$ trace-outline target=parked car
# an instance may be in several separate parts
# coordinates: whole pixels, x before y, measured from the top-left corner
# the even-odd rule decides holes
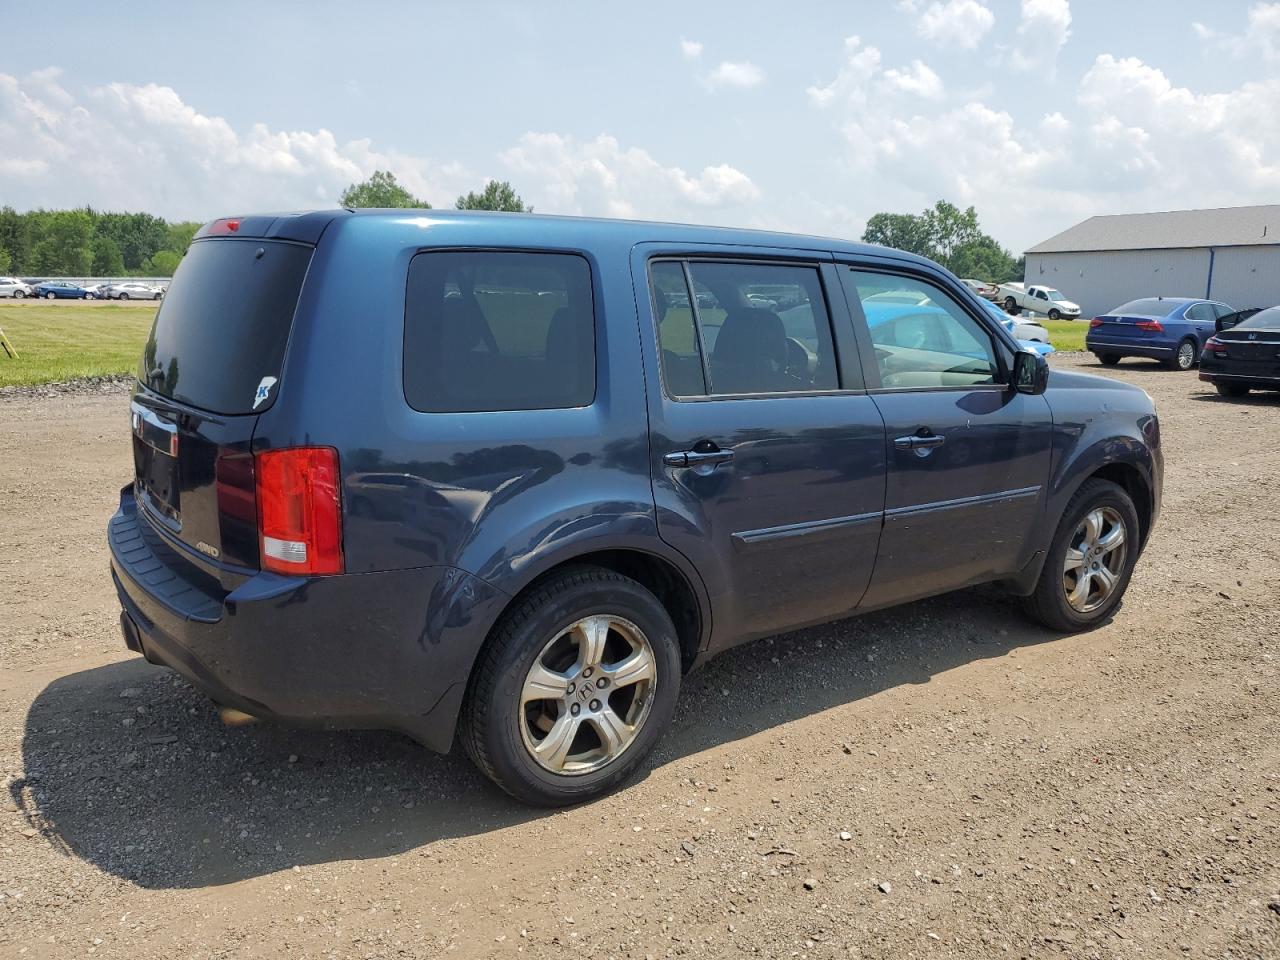
[[[1215,333],[1217,320],[1232,313],[1232,308],[1220,302],[1190,298],[1149,297],[1128,302],[1103,315],[1092,319],[1085,340],[1086,349],[1094,353],[1104,365],[1114,366],[1124,357],[1143,357],[1159,360],[1172,369],[1185,371],[1194,367],[1207,340]]]
[[[1041,324],[1032,319],[1021,317],[1011,317],[997,305],[990,301],[983,299],[981,303],[988,313],[1005,326],[1020,342],[1035,343],[1042,345],[1049,345],[1050,339],[1048,332]]]
[[[452,211],[333,211],[218,221],[201,228],[178,269],[143,352],[130,404],[135,475],[107,529],[125,644],[154,663],[171,666],[221,705],[227,717],[398,729],[441,751],[459,739],[481,770],[517,798],[542,805],[576,803],[613,788],[638,767],[672,717],[683,675],[715,653],[750,640],[984,582],[1000,582],[1053,631],[1087,630],[1114,614],[1160,509],[1163,465],[1158,421],[1148,394],[1120,381],[1057,368],[1019,345],[956,278],[930,261],[876,246],[724,228]],[[874,299],[887,291],[930,301],[926,308]],[[747,293],[766,288],[785,310],[754,305]],[[351,509],[376,486],[377,504]]]
[[[1213,383],[1220,394],[1229,397],[1243,397],[1253,390],[1280,390],[1280,305],[1256,312],[1232,326],[1216,333],[1206,342],[1201,358],[1199,379]]]
[[[1244,320],[1259,312],[1263,308],[1255,307],[1251,307],[1229,313],[1218,317],[1215,323],[1215,331],[1217,332],[1234,327]]]
[[[86,299],[108,299],[107,292],[111,284],[106,283],[100,283],[98,284],[90,285],[85,288],[86,292]]]
[[[86,288],[70,281],[50,280],[38,284],[34,289],[34,295],[47,299],[84,299],[87,294]]]
[[[996,284],[988,283],[974,279],[962,279],[962,283],[966,285],[972,291],[978,296],[986,300],[995,301],[999,296],[999,288]]]
[[[163,289],[159,287],[135,282],[122,282],[109,285],[106,290],[106,295],[109,299],[126,300],[134,299],[149,300],[158,300],[163,298]]]
[[[1078,318],[1081,312],[1079,305],[1066,299],[1060,292],[1053,288],[1039,285],[1024,286],[1021,282],[999,285],[999,298],[1008,313],[1016,315],[1022,310],[1044,314],[1051,320],[1067,319],[1072,320]]]
[[[20,279],[12,277],[0,277],[0,298],[22,299],[26,297],[34,295],[34,288]]]

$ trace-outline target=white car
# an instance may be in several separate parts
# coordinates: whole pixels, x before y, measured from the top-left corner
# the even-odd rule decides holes
[[[163,297],[163,289],[136,282],[125,282],[110,285],[106,289],[105,294],[108,299],[127,300],[133,299],[158,300]]]
[[[1081,312],[1079,305],[1068,300],[1056,289],[1039,285],[1026,286],[1021,283],[1000,284],[998,300],[1008,313],[1015,315],[1021,310],[1048,315],[1050,320],[1069,319],[1077,319]]]
[[[34,288],[30,285],[17,278],[9,277],[0,277],[0,298],[8,298],[21,299],[34,296]]]
[[[1050,344],[1050,338],[1047,330],[1039,323],[1029,318],[1008,316],[1000,307],[989,301],[983,299],[982,304],[991,316],[1006,326],[1017,340],[1024,341],[1030,341],[1043,344]]]

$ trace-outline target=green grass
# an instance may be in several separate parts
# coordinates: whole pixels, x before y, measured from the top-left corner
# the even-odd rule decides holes
[[[1084,319],[1072,321],[1066,320],[1053,321],[1045,319],[1039,321],[1049,334],[1051,344],[1059,351],[1085,351],[1085,336],[1089,328],[1089,321]]]
[[[85,377],[126,374],[135,370],[158,305],[118,305],[113,303],[92,305],[10,303],[0,303],[0,327],[20,356],[15,361],[0,348],[0,386],[37,384]]]

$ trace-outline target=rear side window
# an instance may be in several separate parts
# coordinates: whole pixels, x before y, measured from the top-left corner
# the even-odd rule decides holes
[[[193,242],[180,264],[160,308],[144,351],[137,378],[164,396],[213,412],[231,415],[259,412],[272,403],[296,309],[313,247],[276,241],[218,239]]]
[[[730,395],[820,391],[840,389],[831,326],[818,271],[812,267],[759,263],[658,261],[650,269],[665,384],[671,396]]]
[[[420,253],[410,264],[406,305],[403,381],[406,399],[413,408],[426,412],[468,412],[564,408],[590,405],[595,396],[595,329],[590,270],[586,260],[576,255],[520,252],[452,251]]]

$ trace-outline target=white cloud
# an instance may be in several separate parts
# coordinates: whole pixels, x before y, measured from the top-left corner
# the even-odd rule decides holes
[[[746,174],[727,164],[704,167],[696,177],[675,166],[664,166],[642,148],[623,148],[615,138],[603,134],[588,142],[556,133],[529,132],[522,136],[517,145],[503,152],[499,158],[520,179],[522,194],[534,199],[539,210],[559,213],[686,220],[699,220],[705,213],[693,213],[689,208],[723,208],[756,200],[761,192]]]
[[[1017,70],[1027,70],[1051,68],[1055,65],[1058,53],[1070,37],[1071,14],[1069,0],[1021,0],[1021,16],[1017,31],[1018,41],[1011,56],[1011,65]]]
[[[687,39],[682,37],[680,40],[680,47],[682,55],[686,60],[696,60],[702,55],[704,45],[701,42]]]
[[[748,61],[737,62],[723,61],[703,79],[709,89],[720,89],[725,87],[748,88],[757,86],[764,81],[764,73],[760,68]]]
[[[978,0],[935,0],[919,14],[916,24],[916,32],[925,39],[941,47],[956,46],[965,49],[974,49],[994,25],[995,18],[990,9]],[[901,8],[913,14],[917,8],[917,4],[908,4]]]
[[[910,67],[902,70],[894,69],[887,69],[884,74],[885,82],[892,87],[928,99],[940,99],[945,92],[940,77],[930,68],[920,60],[913,60]]]
[[[1267,62],[1280,61],[1280,2],[1260,2],[1252,5],[1248,10],[1246,28],[1241,35],[1217,31],[1200,22],[1192,22],[1192,28],[1199,39],[1211,44],[1232,56],[1241,57],[1260,56]]]
[[[820,107],[828,106],[838,101],[849,100],[860,102],[865,99],[868,84],[879,71],[881,64],[881,54],[878,48],[864,44],[859,36],[855,35],[844,40],[845,60],[835,78],[828,84],[823,86],[813,85],[806,90],[811,102]]]
[[[392,169],[409,190],[435,203],[447,203],[476,179],[460,166],[374,147],[367,139],[339,142],[329,130],[299,131],[274,130],[261,123],[237,130],[227,119],[200,113],[168,86],[115,83],[91,89],[79,97],[62,85],[58,70],[45,70],[22,78],[0,73],[0,196],[22,199],[25,206],[69,207],[87,203],[110,209],[137,209],[177,218],[200,218],[246,210],[308,208],[336,205],[341,190],[379,168]]]

